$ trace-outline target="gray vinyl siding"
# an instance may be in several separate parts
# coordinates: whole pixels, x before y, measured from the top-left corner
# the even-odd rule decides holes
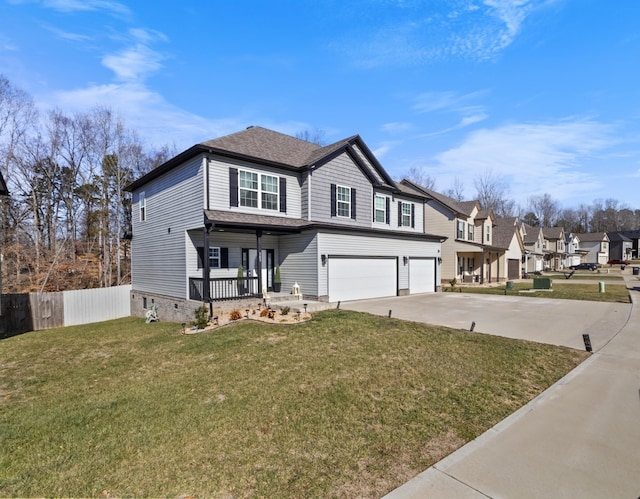
[[[281,236],[279,241],[280,245],[282,288],[283,293],[289,291],[295,282],[299,284],[303,294],[318,296],[317,284],[318,276],[318,267],[321,265],[320,260],[320,256],[317,249],[317,234],[314,232],[306,232],[298,235],[293,235]]]
[[[310,180],[310,176],[308,172],[304,172],[300,178],[301,200],[301,217],[308,220],[310,219],[309,210],[309,196]]]
[[[210,197],[210,210],[230,210],[262,215],[269,215],[281,217],[301,218],[301,197],[302,191],[297,173],[266,167],[247,162],[214,157],[209,161],[210,173],[209,179]],[[229,201],[230,197],[229,190],[229,174],[230,168],[242,169],[286,178],[287,196],[287,209],[286,213],[275,210],[264,210],[259,208],[237,207],[230,207]]]
[[[403,257],[416,258],[439,257],[440,242],[413,240],[379,236],[360,236],[347,234],[327,233],[320,233],[318,237],[318,255],[366,257],[396,257],[398,268],[398,289],[409,289],[409,266],[404,264]],[[319,265],[318,296],[328,295],[328,266]],[[439,271],[437,271],[436,282],[440,283]],[[372,263],[371,271],[375,273],[375,263]]]
[[[184,164],[151,181],[133,193],[133,237],[131,246],[132,258],[132,283],[134,291],[142,291],[169,296],[182,298],[186,297],[185,230],[203,226],[203,211],[204,189],[201,155]],[[146,221],[140,221],[139,202],[140,192],[144,192],[146,200]]]
[[[371,227],[372,221],[372,199],[373,189],[369,180],[348,155],[344,153],[313,171],[311,175],[311,219],[316,222],[326,222],[343,224],[350,226]],[[356,220],[346,217],[331,216],[331,184],[339,185],[356,189]]]
[[[386,183],[386,182],[375,167],[369,162],[369,160],[358,146],[357,144],[354,144],[353,147],[354,150],[357,154],[360,160],[366,165],[370,172],[377,181],[379,183]]]

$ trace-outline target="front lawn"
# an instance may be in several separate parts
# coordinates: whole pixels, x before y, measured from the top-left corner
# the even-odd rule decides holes
[[[509,415],[580,363],[588,354],[581,351],[449,329],[348,311],[332,310],[316,314],[310,322],[293,326],[246,321],[198,335],[180,335],[180,325],[169,323],[146,324],[137,318],[23,334],[0,342],[0,496],[64,496],[333,497],[380,497]]]
[[[557,280],[553,280],[552,290],[537,290],[533,291],[533,282],[515,282],[513,290],[507,290],[505,285],[494,287],[481,287],[475,286],[463,287],[456,287],[460,292],[467,293],[514,295],[530,297],[536,297],[580,300],[623,303],[629,303],[630,299],[628,290],[625,285],[610,283],[605,283],[605,293],[599,293],[599,283],[594,281],[592,284],[576,283],[564,283]]]

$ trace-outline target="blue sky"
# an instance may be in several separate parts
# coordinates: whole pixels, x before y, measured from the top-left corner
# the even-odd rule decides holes
[[[436,190],[445,191],[458,178],[468,199],[475,195],[474,180],[489,172],[509,185],[509,196],[524,207],[529,196],[549,192],[564,208],[611,197],[634,208],[640,208],[640,0],[341,0],[211,1],[0,0],[0,73],[33,97],[42,110],[57,106],[65,112],[86,111],[97,105],[112,107],[148,144],[175,144],[178,150],[255,124],[293,135],[302,130],[323,129],[327,143],[359,133],[394,179],[399,179],[415,166],[436,179]]]

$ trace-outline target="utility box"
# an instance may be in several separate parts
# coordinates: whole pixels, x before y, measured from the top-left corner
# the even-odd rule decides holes
[[[640,267],[636,266],[634,266],[633,269],[633,275],[640,275]]]
[[[552,282],[551,278],[541,277],[542,278],[537,278],[533,279],[533,289],[552,289]]]
[[[514,281],[506,281],[506,289],[509,290],[513,290],[514,288]]]

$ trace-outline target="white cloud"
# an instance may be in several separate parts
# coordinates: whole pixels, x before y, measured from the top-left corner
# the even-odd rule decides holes
[[[356,64],[367,68],[385,65],[421,64],[428,61],[455,58],[486,60],[493,58],[512,43],[521,30],[526,18],[538,9],[557,0],[483,0],[479,3],[473,0],[451,0],[441,3],[427,2],[417,3],[411,2],[409,7],[402,2],[393,5],[394,9],[388,17],[392,20],[376,31],[367,34],[364,39],[357,37],[344,40],[338,45],[340,50],[357,60]],[[375,9],[375,5],[367,8]]]
[[[10,3],[18,4],[23,3],[38,3],[47,8],[61,12],[69,13],[76,12],[105,11],[118,16],[128,16],[132,13],[127,6],[119,2],[104,0],[16,0],[10,0]]]
[[[381,127],[382,131],[393,134],[406,132],[411,130],[414,126],[410,123],[404,122],[391,122],[382,125]]]
[[[140,44],[127,48],[117,54],[106,55],[102,60],[103,65],[113,71],[118,79],[124,81],[137,81],[142,80],[149,74],[161,69],[161,62],[164,57],[159,53],[142,44]]]
[[[598,171],[593,169],[606,149],[614,145],[616,141],[612,136],[612,127],[595,121],[574,119],[552,123],[530,124],[514,124],[495,129],[484,129],[472,132],[460,146],[438,154],[429,163],[429,172],[443,180],[442,184],[451,183],[453,172],[469,184],[486,170],[504,178],[511,187],[511,193],[518,202],[523,203],[529,195],[547,192],[560,201],[583,193],[596,192],[602,181]]]

